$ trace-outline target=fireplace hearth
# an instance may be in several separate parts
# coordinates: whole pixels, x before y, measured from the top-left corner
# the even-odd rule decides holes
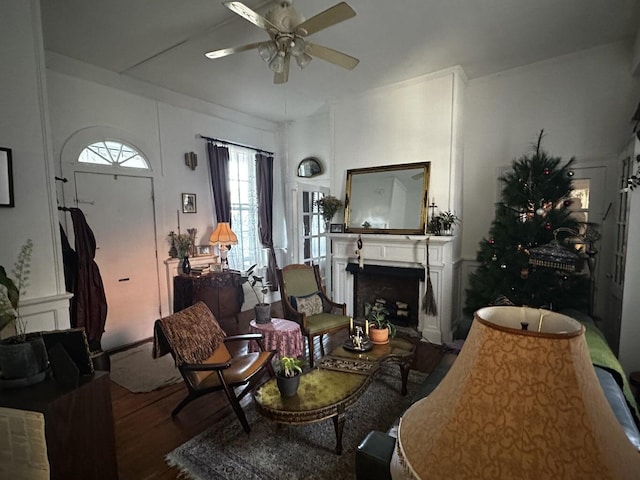
[[[367,305],[372,306],[376,301],[385,303],[385,307],[389,313],[389,320],[395,324],[401,326],[418,328],[420,282],[424,282],[425,276],[424,269],[376,265],[367,265],[362,270],[356,263],[349,263],[346,270],[354,276],[353,310],[355,318],[365,318]]]

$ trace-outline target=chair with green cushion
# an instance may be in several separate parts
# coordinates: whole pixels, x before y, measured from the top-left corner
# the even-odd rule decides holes
[[[320,336],[320,344],[321,354],[324,355],[323,334],[349,328],[350,319],[346,315],[346,305],[333,302],[326,294],[322,282],[318,265],[292,264],[277,270],[277,274],[281,293],[282,306],[285,318],[299,324],[303,335],[308,339],[310,365],[313,369],[314,362],[313,355],[313,340],[315,336]]]

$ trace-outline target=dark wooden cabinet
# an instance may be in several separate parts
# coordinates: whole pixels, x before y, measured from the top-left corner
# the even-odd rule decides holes
[[[85,479],[102,480],[113,480],[118,478],[109,372],[95,372],[94,374],[82,377],[79,387],[70,389],[62,387],[52,378],[28,387],[0,391],[0,406],[24,410],[43,412],[45,420],[45,433],[51,480]]]
[[[199,276],[181,275],[174,277],[173,291],[174,299],[173,311],[177,312],[202,300],[211,310],[216,318],[220,319],[230,317],[234,317],[241,311],[244,300],[244,296],[240,272],[231,270],[223,272],[212,272],[208,274]]]

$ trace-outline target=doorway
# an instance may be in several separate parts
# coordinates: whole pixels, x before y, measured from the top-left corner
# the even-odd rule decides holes
[[[108,309],[105,331],[102,340],[102,348],[107,350],[136,342],[153,336],[153,322],[158,318],[160,309],[159,279],[154,209],[153,178],[127,175],[74,171],[73,176],[73,201],[83,212],[95,236],[97,246],[95,260],[100,270],[106,294]],[[73,238],[72,228],[68,228],[69,238]]]

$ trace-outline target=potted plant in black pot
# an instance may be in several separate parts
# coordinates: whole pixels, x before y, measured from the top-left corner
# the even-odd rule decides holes
[[[276,361],[276,380],[279,391],[283,397],[290,397],[296,395],[299,386],[300,376],[302,373],[302,369],[303,361],[293,357],[282,356],[279,360]]]
[[[255,264],[247,270],[245,274],[241,276],[241,284],[248,283],[256,296],[258,303],[254,306],[254,310],[257,324],[265,324],[271,322],[271,304],[266,302],[266,296],[269,291],[271,285],[270,282],[265,282],[263,277],[255,275],[254,271],[257,265]]]
[[[28,283],[30,272],[30,263],[33,246],[32,240],[28,239],[22,247],[12,271],[13,279],[8,276],[4,267],[0,265],[0,331],[11,326],[16,334],[0,341],[0,368],[2,372],[1,383],[6,388],[31,385],[45,379],[48,366],[48,358],[45,344],[40,333],[26,333],[26,323],[20,314],[20,296],[25,290]]]

